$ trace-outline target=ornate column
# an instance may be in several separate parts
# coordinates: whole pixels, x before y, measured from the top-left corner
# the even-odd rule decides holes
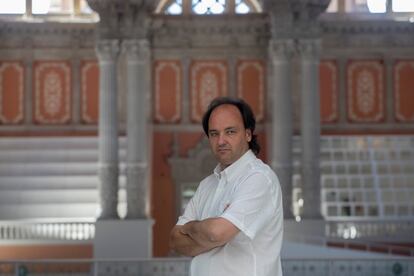
[[[120,1],[106,0],[87,0],[91,8],[99,13],[100,20],[97,26],[98,45],[105,49],[101,55],[107,58],[100,58],[101,81],[100,118],[99,124],[101,160],[101,178],[107,180],[102,182],[101,197],[108,202],[103,204],[103,218],[116,217],[118,169],[118,150],[116,97],[115,88],[117,77],[126,81],[127,87],[127,178],[127,202],[128,210],[127,219],[101,220],[96,223],[96,227],[94,243],[94,258],[112,259],[125,258],[131,259],[142,258],[150,258],[152,254],[152,220],[147,218],[145,210],[147,192],[148,154],[152,141],[145,136],[151,133],[146,129],[149,104],[149,46],[146,39],[151,21],[151,15],[157,2],[152,0],[124,0]],[[116,72],[116,59],[119,49],[118,41],[123,41],[125,49],[127,70],[127,79]]]
[[[117,210],[118,196],[118,129],[117,106],[117,93],[116,78],[117,74],[116,69],[117,59],[119,52],[119,40],[99,40],[96,46],[96,50],[99,61],[100,76],[99,107],[99,162],[98,167],[99,181],[99,188],[101,212],[99,219],[104,220],[118,218]]]
[[[294,40],[286,39],[284,40],[271,40],[269,46],[269,57],[271,61],[272,69],[269,92],[269,96],[271,103],[271,125],[270,129],[271,137],[269,145],[270,151],[271,166],[275,171],[279,179],[282,188],[283,196],[284,217],[288,219],[293,218],[292,207],[292,136],[293,132],[292,119],[291,79],[291,59],[294,49]]]
[[[301,59],[300,63],[301,69],[301,132],[302,154],[302,160],[301,164],[302,170],[301,176],[302,180],[304,201],[303,216],[304,219],[317,219],[321,218],[321,208],[320,193],[321,189],[320,178],[320,108],[319,85],[319,71],[320,39],[304,39],[298,41],[298,48]]]
[[[151,140],[149,135],[151,135],[149,117],[150,95],[150,47],[147,39],[131,39],[123,42],[123,49],[126,53],[127,73],[127,161],[126,165],[127,187],[127,218],[132,219],[147,218],[149,212],[147,203],[149,196],[149,186],[148,182],[149,178],[149,155],[151,152]]]

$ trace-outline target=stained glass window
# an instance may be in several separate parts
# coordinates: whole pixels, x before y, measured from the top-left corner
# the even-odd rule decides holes
[[[176,0],[176,1],[169,5],[167,9],[165,11],[166,14],[170,14],[175,15],[181,14],[183,13],[182,0]]]
[[[235,12],[239,14],[246,14],[250,12],[251,12],[251,10],[249,6],[246,2],[247,1],[241,0],[236,0],[235,3]]]
[[[193,11],[197,14],[223,14],[226,8],[226,0],[192,0],[192,7]]]
[[[156,10],[156,13],[163,13],[172,15],[187,14],[198,14],[202,15],[215,14],[222,14],[226,13],[235,14],[233,13],[241,14],[245,14],[253,12],[261,12],[261,7],[258,0],[175,0],[173,1],[161,1],[159,5]]]

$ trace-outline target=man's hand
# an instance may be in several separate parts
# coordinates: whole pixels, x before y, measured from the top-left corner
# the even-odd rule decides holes
[[[189,235],[183,233],[182,228],[185,226],[181,225],[176,225],[171,231],[169,244],[171,249],[178,253],[186,256],[193,257],[205,252],[209,250],[209,249],[204,248],[193,240]]]
[[[177,252],[187,256],[195,256],[210,250],[216,247],[222,246],[234,238],[238,234],[240,230],[230,222],[223,218],[209,218],[201,221],[191,221],[181,226],[175,226],[171,232],[170,247]]]

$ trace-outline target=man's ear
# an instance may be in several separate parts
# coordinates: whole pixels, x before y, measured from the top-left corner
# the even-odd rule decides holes
[[[246,129],[246,138],[249,143],[252,139],[252,133],[250,129]]]

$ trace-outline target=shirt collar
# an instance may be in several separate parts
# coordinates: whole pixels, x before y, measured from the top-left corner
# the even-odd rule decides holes
[[[246,164],[255,158],[255,155],[250,149],[245,153],[237,160],[232,164],[223,170],[221,170],[221,167],[219,163],[214,169],[214,173],[218,179],[221,179],[221,177],[224,177],[227,182],[230,182],[234,180],[244,168]]]

